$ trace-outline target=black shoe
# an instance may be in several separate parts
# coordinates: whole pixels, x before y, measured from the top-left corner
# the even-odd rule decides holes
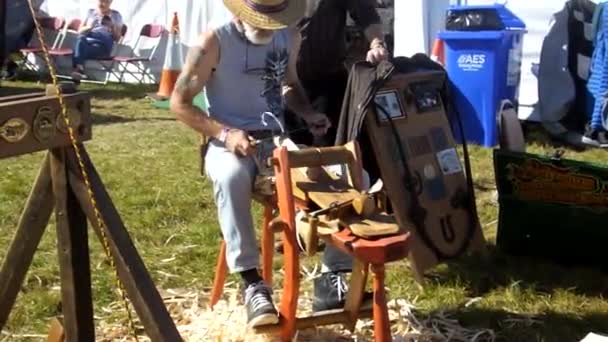
[[[3,70],[0,74],[0,78],[3,80],[9,81],[15,79],[17,75],[15,71],[7,70]]]
[[[342,272],[329,272],[321,274],[318,278],[314,279],[314,291],[313,308],[312,307],[313,313],[344,308],[345,301],[348,290],[348,286],[345,279],[346,273]],[[363,302],[373,299],[373,294],[369,292],[365,292],[363,298]]]
[[[599,129],[592,129],[591,127],[587,126],[586,130],[583,136],[582,140],[584,144],[589,145],[595,147],[608,148],[608,134],[606,131]]]
[[[247,323],[249,327],[253,327],[270,324],[278,324],[278,313],[273,303],[271,295],[272,295],[272,289],[267,286],[262,280],[260,282],[249,285],[245,290],[244,296],[247,309]]]

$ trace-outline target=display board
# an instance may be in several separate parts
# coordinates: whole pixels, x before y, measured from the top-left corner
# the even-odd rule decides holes
[[[605,247],[608,243],[608,232],[605,228],[608,221],[608,166],[538,155],[494,150],[494,161],[500,208],[497,241],[498,246],[506,252],[516,255],[541,256],[560,262],[607,267],[608,263],[605,257]]]
[[[375,95],[375,103],[366,115],[365,123],[393,211],[401,228],[413,233],[410,260],[419,280],[424,271],[443,261],[456,258],[470,251],[483,249],[484,240],[477,215],[472,203],[464,171],[443,105],[440,91],[445,81],[445,73],[438,71],[425,71],[405,74],[394,74]]]

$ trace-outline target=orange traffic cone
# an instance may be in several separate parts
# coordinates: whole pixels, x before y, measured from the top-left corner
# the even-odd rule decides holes
[[[182,68],[183,62],[183,54],[179,38],[179,22],[177,12],[175,12],[173,17],[171,31],[170,29],[165,59],[158,92],[157,92],[156,97],[165,99],[170,97]]]
[[[443,40],[436,38],[434,42],[431,54],[431,59],[436,62],[442,65],[442,66],[445,65],[444,44]]]

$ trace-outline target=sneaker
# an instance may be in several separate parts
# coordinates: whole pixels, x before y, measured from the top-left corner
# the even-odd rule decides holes
[[[245,297],[245,303],[247,310],[247,324],[249,328],[258,326],[278,323],[278,313],[273,303],[271,295],[272,295],[272,289],[266,285],[262,280],[260,282],[249,285],[245,290],[244,299]]]
[[[598,129],[593,129],[588,126],[583,136],[582,141],[584,144],[589,145],[595,147],[608,148],[608,132]]]
[[[322,274],[314,280],[314,288],[313,311],[314,313],[324,311],[340,309],[344,308],[346,297],[348,290],[348,286],[345,279],[347,273],[343,272],[328,272]],[[363,298],[363,302],[373,299],[373,294],[370,292],[365,292]]]

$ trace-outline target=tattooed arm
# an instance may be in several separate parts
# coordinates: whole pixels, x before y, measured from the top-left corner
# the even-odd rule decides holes
[[[283,94],[288,108],[304,120],[310,128],[311,132],[316,136],[322,136],[326,134],[327,130],[331,125],[326,115],[315,111],[307,96],[305,91],[300,82],[297,72],[297,64],[302,38],[298,29],[292,29],[291,37],[292,45],[289,55],[288,67],[283,88]]]
[[[237,155],[245,156],[253,153],[253,148],[250,143],[247,133],[242,130],[228,127],[213,119],[204,111],[193,105],[193,100],[196,95],[201,92],[206,83],[210,78],[214,68],[219,62],[220,49],[218,39],[212,31],[203,35],[195,45],[190,50],[182,72],[177,81],[171,99],[171,109],[176,115],[178,119],[199,133],[208,137],[213,137],[225,143],[226,148]]]
[[[200,37],[195,45],[189,50],[184,67],[176,83],[171,98],[170,105],[171,109],[176,115],[177,119],[201,134],[211,137],[219,137],[223,128],[222,124],[209,117],[207,113],[193,104],[194,97],[201,92],[204,86],[209,79],[213,69],[218,64],[219,58],[219,42],[213,32],[207,32]]]

